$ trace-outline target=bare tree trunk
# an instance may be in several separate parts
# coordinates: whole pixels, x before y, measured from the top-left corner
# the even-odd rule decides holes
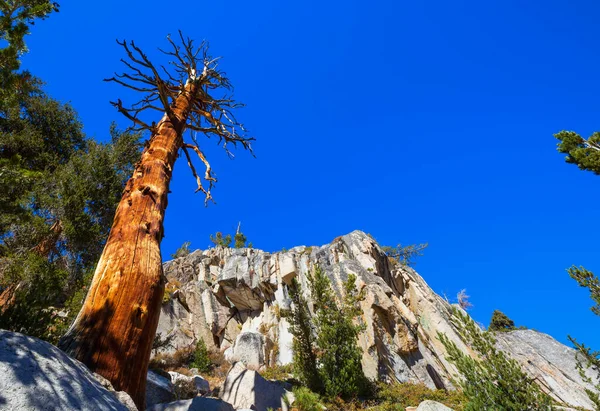
[[[133,177],[129,180],[116,212],[114,222],[83,307],[75,321],[59,344],[60,348],[84,363],[92,370],[110,380],[116,390],[122,390],[130,394],[139,409],[145,409],[145,392],[147,371],[153,341],[158,323],[164,288],[160,245],[163,235],[163,223],[173,166],[183,142],[182,134],[199,87],[195,82],[190,82],[176,99],[172,107],[173,117],[178,121],[171,121],[166,114],[155,129],[149,145],[136,165]]]

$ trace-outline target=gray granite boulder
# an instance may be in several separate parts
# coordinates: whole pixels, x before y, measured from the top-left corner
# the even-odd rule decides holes
[[[228,359],[229,362],[234,363],[239,361],[243,363],[248,369],[257,370],[265,364],[265,355],[264,351],[265,347],[265,338],[262,334],[255,332],[243,332],[237,336],[235,344],[232,349],[233,352],[229,354]]]
[[[149,370],[147,375],[146,396],[146,408],[160,403],[167,403],[176,400],[176,394],[175,387],[170,378],[160,375],[153,371]]]
[[[195,388],[197,393],[203,395],[208,393],[211,391],[210,387],[210,383],[206,379],[201,376],[195,374],[192,378]]]
[[[0,330],[0,409],[17,411],[34,410],[117,410],[128,411],[127,407],[117,400],[116,396],[102,385],[86,367],[49,343],[17,333]]]

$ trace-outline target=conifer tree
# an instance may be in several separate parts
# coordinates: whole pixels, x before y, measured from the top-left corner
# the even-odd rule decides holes
[[[210,240],[215,246],[219,246],[227,248],[231,246],[230,245],[232,240],[230,233],[224,236],[221,232],[216,232],[214,235],[210,234]]]
[[[30,73],[26,71],[19,71],[21,62],[20,57],[28,51],[25,41],[25,36],[29,34],[29,27],[34,24],[35,20],[42,20],[46,18],[53,12],[57,12],[59,8],[58,3],[47,0],[0,0],[0,40],[7,42],[5,47],[0,48],[0,108],[4,110],[8,107],[15,107],[18,103],[17,98],[21,93],[26,94],[35,86]]]
[[[492,315],[489,327],[489,331],[510,331],[516,329],[514,321],[509,318],[502,312],[498,310],[495,310]]]
[[[240,221],[237,228],[236,233],[234,236],[234,247],[237,248],[242,248],[246,247],[247,239],[245,235],[241,232],[241,223]]]
[[[349,274],[347,280],[343,286],[344,290],[343,301],[338,306],[329,280],[320,267],[317,266],[311,281],[312,294],[315,302],[317,337],[317,345],[320,351],[319,361],[320,367],[319,371],[324,382],[325,394],[331,397],[338,396],[349,398],[364,394],[368,391],[368,382],[363,372],[361,363],[362,353],[358,345],[358,336],[363,327],[354,323],[354,319],[361,313],[358,303],[363,296],[358,294],[355,283],[357,277],[353,274]]]
[[[290,333],[294,336],[292,345],[293,353],[293,363],[294,373],[302,383],[304,385],[314,392],[322,392],[323,386],[318,372],[317,363],[315,334],[311,322],[312,317],[306,300],[302,295],[300,285],[296,279],[294,278],[289,289],[289,294],[293,304],[292,313],[288,318],[290,325]]]
[[[289,329],[294,336],[294,370],[302,381],[312,390],[330,397],[339,396],[346,399],[366,394],[371,386],[364,374],[361,363],[362,353],[358,344],[358,336],[363,327],[354,323],[360,312],[359,302],[365,297],[355,289],[356,276],[350,273],[343,285],[343,295],[339,304],[336,298],[328,278],[320,267],[316,266],[313,275],[308,276],[314,309],[314,336],[310,321],[310,313],[307,302],[302,298],[297,282],[292,286],[290,292],[294,305],[290,321],[293,326]]]
[[[569,340],[573,343],[578,352],[577,357],[578,361],[577,366],[583,380],[594,386],[595,391],[587,388],[585,390],[588,396],[595,406],[597,411],[600,411],[600,351],[594,351],[583,343],[579,343],[574,337],[568,336]],[[567,270],[572,278],[576,280],[581,287],[588,288],[591,297],[595,304],[591,309],[594,314],[600,316],[600,281],[596,275],[582,267],[578,267],[572,266]],[[587,371],[591,369],[596,371],[596,376],[595,380],[589,377]]]

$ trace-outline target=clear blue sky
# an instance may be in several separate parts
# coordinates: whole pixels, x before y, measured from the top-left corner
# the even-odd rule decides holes
[[[221,65],[236,86],[236,97],[248,105],[238,114],[256,138],[256,159],[240,151],[232,162],[209,140],[205,146],[220,180],[214,192],[218,205],[206,209],[184,160],[176,165],[167,215],[163,255],[167,257],[186,240],[195,248],[207,248],[209,234],[219,230],[233,233],[238,221],[255,247],[273,251],[298,245],[320,245],[357,228],[370,233],[382,244],[430,242],[416,268],[436,291],[452,297],[464,287],[473,300],[472,316],[487,325],[493,309],[501,309],[518,323],[543,331],[564,342],[568,333],[600,349],[599,319],[590,312],[591,300],[564,271],[570,264],[581,264],[600,273],[597,234],[600,230],[600,178],[564,163],[552,134],[567,128],[586,136],[600,128],[598,20],[600,3],[592,1],[409,1],[198,2],[112,1],[98,2],[62,1],[60,13],[36,25],[28,41],[30,51],[23,64],[47,82],[47,91],[56,98],[73,103],[89,135],[106,140],[110,121],[129,125],[108,103],[117,97],[132,103],[133,93],[101,80],[122,69],[122,51],[113,40],[133,39],[157,60],[156,47],[165,47],[165,36],[180,29],[193,38],[210,40],[213,53],[224,57]]]

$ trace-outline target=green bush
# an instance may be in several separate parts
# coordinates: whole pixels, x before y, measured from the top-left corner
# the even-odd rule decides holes
[[[309,389],[305,387],[297,387],[292,390],[295,397],[293,405],[296,408],[300,411],[322,411],[324,407],[320,402],[320,396]]]
[[[269,367],[267,367],[264,371],[260,373],[262,377],[266,379],[271,380],[283,381],[289,379],[293,371],[293,367],[290,363],[290,365],[276,365]]]

